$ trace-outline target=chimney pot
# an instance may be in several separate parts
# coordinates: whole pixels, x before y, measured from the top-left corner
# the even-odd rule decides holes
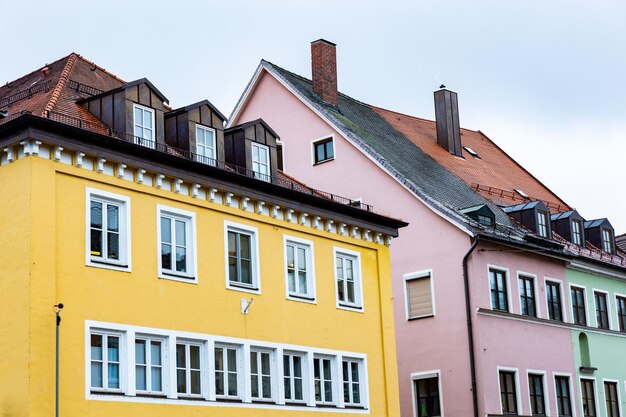
[[[49,72],[49,69],[46,65],[45,67],[41,69],[41,73],[42,72],[44,76],[47,76]]]
[[[462,156],[461,134],[460,130],[458,106],[457,93],[443,88],[434,92],[436,123],[437,143],[447,150],[452,154],[458,156]]]
[[[312,78],[313,92],[317,95],[327,104],[337,107],[338,103],[337,75],[336,60],[336,44],[322,39],[311,42]]]

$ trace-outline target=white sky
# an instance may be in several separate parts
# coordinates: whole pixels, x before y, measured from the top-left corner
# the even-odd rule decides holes
[[[321,0],[303,2],[292,0],[232,1],[66,1],[0,0],[2,51],[0,58],[0,83],[7,82],[74,51],[129,81],[146,76],[170,99],[171,106],[178,107],[207,98],[228,117],[261,57],[310,78],[310,41],[322,37],[338,44],[339,90],[362,101],[420,117],[434,118],[432,93],[441,83],[458,92],[462,127],[481,130],[586,218],[608,217],[618,234],[626,232],[626,182],[623,165],[626,161],[626,3],[622,1],[530,0],[419,1]]]

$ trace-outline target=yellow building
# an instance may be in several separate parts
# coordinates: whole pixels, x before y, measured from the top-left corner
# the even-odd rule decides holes
[[[59,403],[61,416],[207,416],[334,415],[345,413],[380,416],[399,416],[388,242],[405,223],[373,213],[368,206],[308,188],[278,171],[280,159],[276,134],[261,120],[223,131],[224,117],[207,101],[172,110],[163,95],[146,79],[127,83],[77,55],[73,54],[0,88],[0,124],[1,262],[0,303],[5,313],[0,325],[0,416],[52,416],[55,408],[55,306],[62,302],[60,332]]]

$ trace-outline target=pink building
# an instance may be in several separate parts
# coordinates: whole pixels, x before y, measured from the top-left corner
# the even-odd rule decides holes
[[[392,271],[402,416],[407,417],[439,416],[534,415],[580,415],[570,330],[552,324],[568,321],[565,248],[551,232],[550,212],[570,212],[568,205],[514,161],[482,133],[459,128],[457,94],[443,88],[435,93],[436,121],[430,121],[374,107],[337,92],[335,45],[324,40],[312,42],[312,81],[262,60],[233,112],[229,125],[262,118],[279,134],[282,145],[282,170],[313,187],[324,189],[373,205],[375,211],[406,220],[410,225],[392,245]]]

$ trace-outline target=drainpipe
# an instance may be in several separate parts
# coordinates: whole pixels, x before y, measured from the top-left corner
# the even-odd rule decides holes
[[[55,340],[56,344],[55,365],[55,417],[59,417],[59,394],[60,390],[59,379],[59,374],[60,370],[59,363],[59,358],[60,350],[59,352],[60,332],[61,317],[60,313],[64,306],[61,302],[53,307],[56,317],[56,336]]]
[[[479,417],[478,404],[478,398],[477,391],[475,358],[474,347],[472,321],[472,316],[470,295],[469,278],[467,262],[469,258],[477,246],[479,239],[478,235],[473,238],[472,244],[469,250],[463,258],[463,269],[465,294],[466,314],[469,351],[470,366],[471,374],[471,385],[473,401],[473,411],[474,417]]]

